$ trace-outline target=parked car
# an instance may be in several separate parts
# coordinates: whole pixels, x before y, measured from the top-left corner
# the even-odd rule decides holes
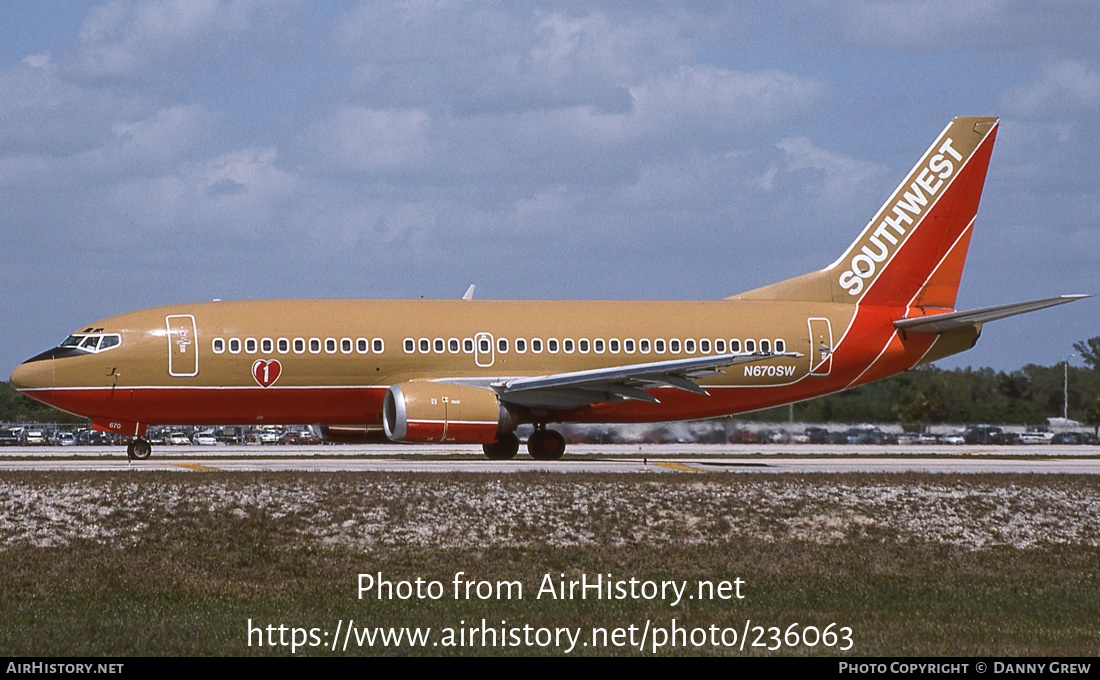
[[[966,439],[963,432],[956,432],[944,436],[940,438],[940,443],[951,445],[962,445],[966,443]]]
[[[1050,444],[1053,434],[1046,426],[1031,426],[1020,437],[1020,443],[1029,445],[1042,444]]]
[[[288,430],[278,440],[278,444],[295,445],[311,445],[321,443],[308,431],[300,431]]]
[[[18,427],[9,427],[7,428],[0,428],[0,445],[5,445],[18,446],[23,444],[23,429]]]
[[[77,444],[77,440],[75,436],[72,432],[59,432],[56,437],[56,444],[59,446],[74,446]]]
[[[172,431],[167,438],[166,443],[170,445],[189,445],[191,442],[182,431]]]
[[[193,435],[192,439],[192,443],[196,445],[207,446],[216,446],[217,441],[213,433],[208,431],[200,432]]]
[[[1004,443],[1004,437],[1002,428],[988,425],[975,425],[967,429],[964,436],[966,444],[998,445]]]
[[[1051,439],[1051,444],[1074,445],[1080,445],[1085,443],[1085,437],[1083,434],[1076,432],[1062,432],[1054,435]]]

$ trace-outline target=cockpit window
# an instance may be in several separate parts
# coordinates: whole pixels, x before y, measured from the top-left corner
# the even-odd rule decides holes
[[[72,334],[58,346],[66,348],[76,348],[89,353],[96,353],[105,351],[121,345],[121,334],[89,333]]]

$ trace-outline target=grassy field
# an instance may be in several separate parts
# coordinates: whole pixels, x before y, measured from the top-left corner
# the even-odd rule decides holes
[[[294,654],[569,654],[1096,655],[1100,650],[1100,481],[1087,477],[988,475],[816,475],[811,477],[738,475],[450,475],[147,473],[131,474],[29,473],[0,475],[0,568],[5,576],[5,597],[0,600],[0,652],[11,655],[291,655],[291,647],[267,644],[299,638]],[[537,595],[543,580],[579,579],[686,583],[685,595],[697,593],[697,582],[741,579],[743,599],[635,597],[560,599]],[[439,581],[441,599],[357,596],[359,573],[379,574],[389,581]],[[342,645],[349,620],[358,632],[374,627],[431,627],[425,645]],[[477,582],[520,582],[523,598],[452,597],[455,573]],[[790,625],[814,638],[829,625],[852,632],[832,645],[777,644]],[[460,647],[460,636],[483,621],[498,631],[495,643],[481,631]],[[576,644],[558,644],[540,631],[579,630]],[[658,637],[678,625],[685,643],[653,648]],[[608,628],[607,642],[593,644],[593,628]]]

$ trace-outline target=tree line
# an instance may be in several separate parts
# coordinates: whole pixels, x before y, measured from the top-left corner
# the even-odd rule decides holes
[[[989,368],[948,370],[927,366],[848,391],[795,404],[737,416],[741,420],[784,421],[793,413],[794,420],[814,423],[837,422],[901,423],[906,430],[915,431],[940,423],[1043,424],[1049,418],[1062,416],[1064,408],[1069,418],[1100,429],[1100,336],[1074,344],[1085,366],[1080,367],[1059,363],[1052,366],[1027,365],[1020,369],[1006,372]],[[0,386],[0,422],[37,422],[86,423],[87,419],[62,412],[27,398],[4,381]]]

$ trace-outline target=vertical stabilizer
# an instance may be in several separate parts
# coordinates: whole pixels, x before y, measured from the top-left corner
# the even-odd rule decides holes
[[[920,307],[935,311],[953,308],[997,128],[996,117],[960,117],[952,120],[845,253],[827,268],[747,292],[730,299],[780,299],[843,302]]]

